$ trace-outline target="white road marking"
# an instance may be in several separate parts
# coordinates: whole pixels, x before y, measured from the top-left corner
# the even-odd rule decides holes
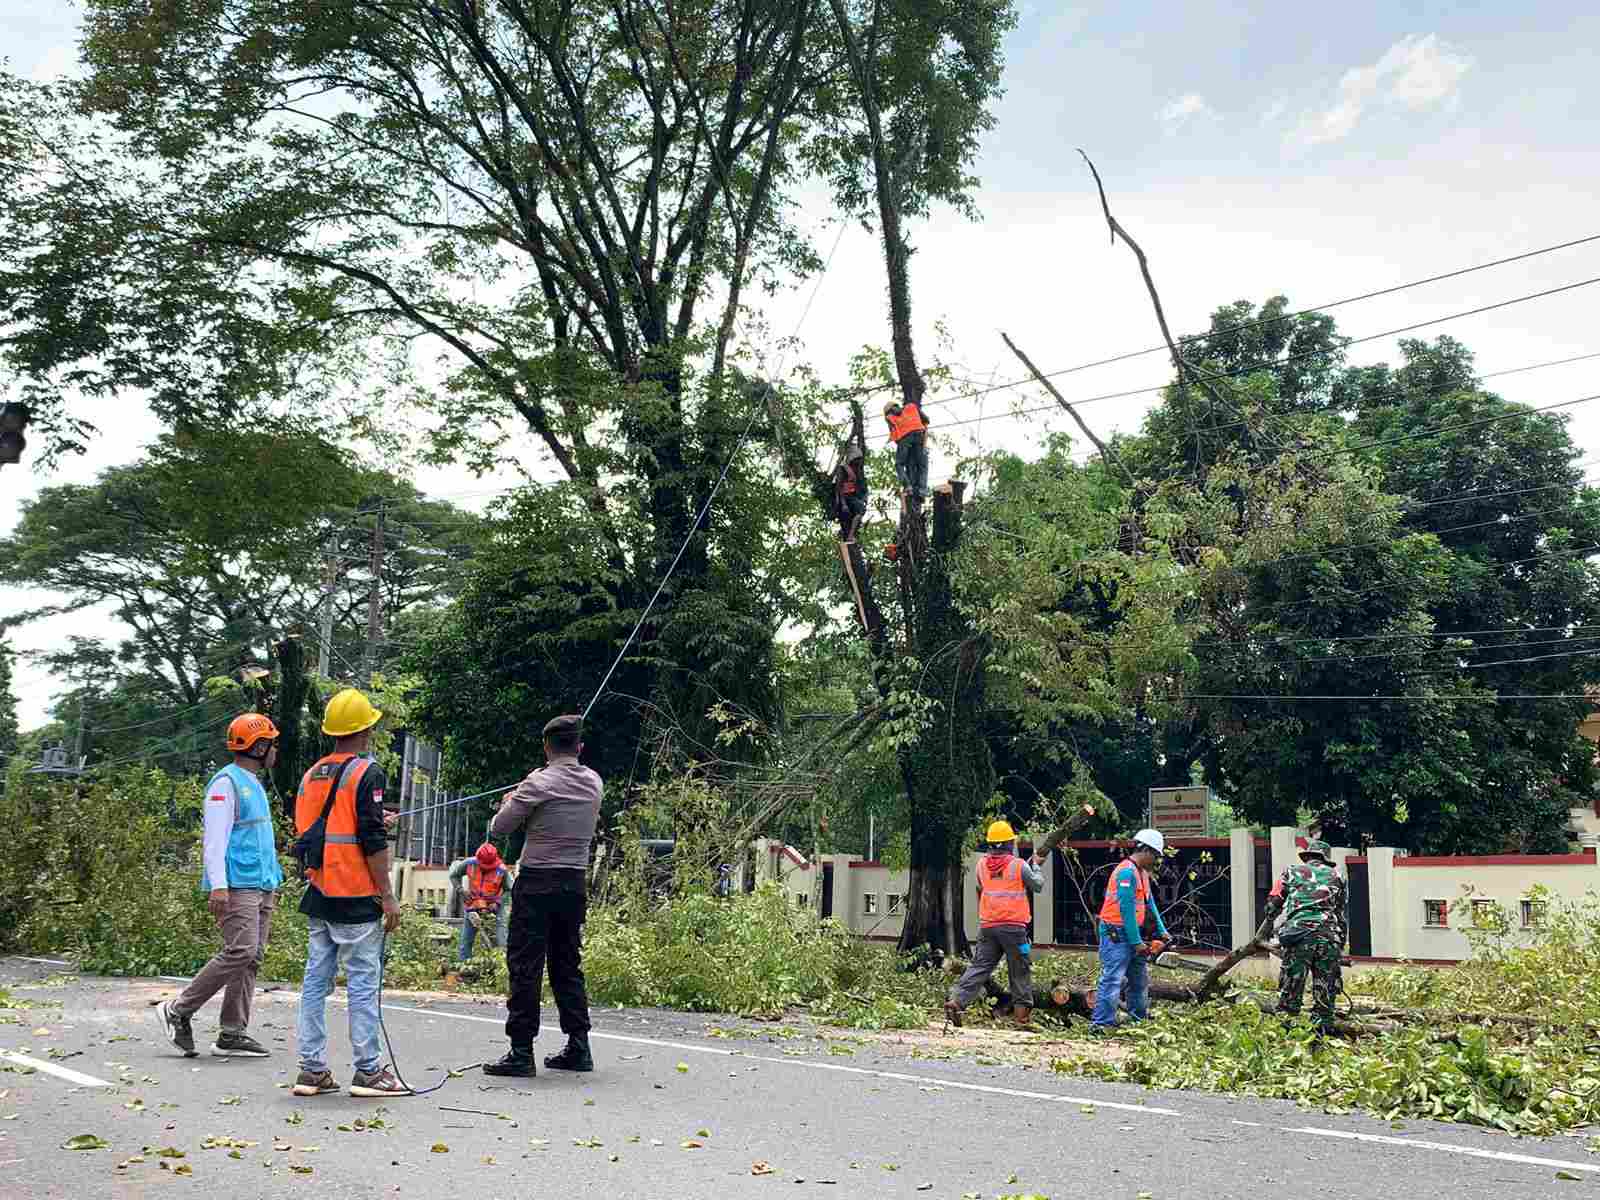
[[[1291,1128],[1287,1132],[1424,1149],[1485,1159],[1583,1171],[1593,1173],[1600,1172],[1600,1164],[1579,1162],[1488,1150],[1455,1144],[1334,1130],[1311,1128]]]
[[[1262,1123],[1237,1120],[1238,1119],[1234,1119],[1230,1122],[1235,1125],[1251,1127],[1263,1127]]]
[[[756,1055],[737,1050],[635,1036],[592,1031],[592,1038],[768,1063],[928,1085],[935,1084],[950,1089],[1038,1100],[1091,1105],[1103,1109],[1176,1117],[1184,1115],[1176,1110],[1083,1097],[986,1085],[933,1077],[836,1064],[798,1058]],[[503,1019],[491,1018],[385,1003],[385,1009],[503,1026]]]
[[[81,1087],[113,1087],[113,1083],[66,1068],[52,1063],[9,1051],[0,1050],[0,1058],[18,1064],[30,1067],[37,1071],[55,1076]]]

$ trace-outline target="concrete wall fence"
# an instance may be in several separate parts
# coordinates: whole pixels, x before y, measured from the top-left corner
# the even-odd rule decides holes
[[[1409,857],[1396,849],[1373,847],[1362,855],[1348,848],[1333,848],[1335,864],[1351,885],[1351,955],[1373,961],[1455,962],[1471,955],[1470,928],[1508,916],[1512,942],[1532,940],[1544,914],[1532,891],[1539,885],[1554,897],[1575,901],[1600,892],[1600,868],[1593,845],[1575,854],[1460,857]],[[756,843],[756,879],[776,881],[796,907],[814,906],[867,938],[894,940],[901,933],[909,873],[846,855],[828,855],[815,862],[793,847],[766,840]],[[1226,912],[1226,939],[1234,948],[1247,942],[1261,918],[1266,891],[1283,867],[1297,861],[1305,831],[1276,826],[1267,839],[1255,839],[1247,829],[1234,830],[1228,839],[1209,839],[1191,846],[1180,838],[1169,843],[1180,852],[1201,851],[1227,868]],[[1055,854],[1034,904],[1034,942],[1041,947],[1084,945],[1086,940],[1056,934],[1087,926],[1069,906],[1083,904]],[[977,935],[977,913],[970,886],[964,886],[964,923],[969,936]],[[1116,856],[1103,842],[1073,843],[1082,855]],[[970,877],[977,853],[965,860]]]

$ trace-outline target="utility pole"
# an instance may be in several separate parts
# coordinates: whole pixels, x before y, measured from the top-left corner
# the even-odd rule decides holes
[[[73,757],[73,765],[81,770],[84,760],[86,732],[86,698],[80,693],[77,726],[75,737]]]
[[[364,685],[371,688],[378,643],[381,632],[381,584],[384,543],[384,502],[380,497],[375,514],[369,559],[370,585],[366,642],[363,666]]]
[[[333,624],[333,597],[337,574],[338,535],[330,535],[325,550],[324,579],[319,615],[318,642],[319,647],[317,673],[321,678],[331,678],[331,647]]]

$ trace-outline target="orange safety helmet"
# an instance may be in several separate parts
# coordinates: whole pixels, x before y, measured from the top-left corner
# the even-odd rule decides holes
[[[269,718],[259,713],[249,712],[236,717],[228,726],[226,738],[226,749],[236,753],[247,753],[261,740],[277,740],[281,733]]]

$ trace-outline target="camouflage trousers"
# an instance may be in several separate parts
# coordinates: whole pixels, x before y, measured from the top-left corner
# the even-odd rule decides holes
[[[1335,1012],[1335,1000],[1342,987],[1341,963],[1342,951],[1331,935],[1313,934],[1294,944],[1284,947],[1279,983],[1278,1012],[1291,1015],[1300,1013],[1307,974],[1311,974],[1313,995],[1312,1007],[1313,1015],[1320,1026],[1331,1027]]]

